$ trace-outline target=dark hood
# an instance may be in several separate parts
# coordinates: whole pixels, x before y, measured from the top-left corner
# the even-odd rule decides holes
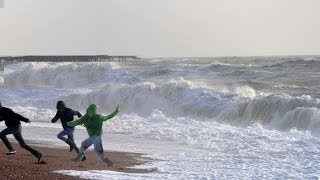
[[[67,108],[64,102],[62,101],[58,101],[57,104],[56,108],[59,110],[59,109],[63,109],[62,110]]]

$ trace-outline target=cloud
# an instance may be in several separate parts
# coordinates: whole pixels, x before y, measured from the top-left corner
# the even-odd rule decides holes
[[[163,0],[159,1],[153,0],[67,0],[29,0],[27,1],[6,1],[6,7],[0,11],[0,40],[0,54],[118,54],[129,54],[147,56],[212,56],[298,54],[319,54],[320,48],[318,44],[320,25],[317,23],[320,13],[317,9],[320,5],[320,1],[314,0],[307,0],[303,1],[297,0],[244,0],[240,1],[228,0]]]

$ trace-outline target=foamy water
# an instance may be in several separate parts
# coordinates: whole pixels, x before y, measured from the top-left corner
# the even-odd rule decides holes
[[[320,63],[317,58],[293,57],[261,57],[239,58],[155,59],[99,63],[22,63],[7,65],[1,75],[3,79],[0,98],[3,104],[30,118],[33,123],[24,127],[23,133],[26,138],[41,141],[48,141],[58,145],[64,145],[55,136],[61,130],[59,125],[49,123],[55,113],[55,105],[58,100],[64,100],[69,107],[85,112],[89,104],[94,103],[99,106],[99,112],[106,114],[110,113],[116,105],[120,104],[121,112],[116,117],[104,124],[103,142],[106,149],[144,153],[156,161],[135,168],[145,168],[156,171],[146,174],[130,174],[106,171],[58,171],[60,173],[94,179],[318,179],[320,175],[319,136],[320,121],[318,84]],[[76,132],[76,140],[78,144],[87,136],[84,129],[80,127]]]

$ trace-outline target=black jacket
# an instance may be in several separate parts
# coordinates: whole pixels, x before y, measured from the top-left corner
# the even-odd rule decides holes
[[[14,112],[10,109],[5,107],[2,107],[0,110],[0,121],[2,121],[4,120],[7,127],[11,127],[16,126],[21,124],[20,121],[29,122],[29,119],[26,118]]]
[[[60,111],[58,110],[55,116],[51,121],[53,123],[55,123],[59,118],[61,121],[62,125],[64,129],[67,128],[75,128],[70,126],[69,125],[68,127],[67,122],[72,121],[73,121],[75,115],[76,115],[80,118],[82,116],[80,112],[73,110],[69,108],[65,108],[64,111]]]

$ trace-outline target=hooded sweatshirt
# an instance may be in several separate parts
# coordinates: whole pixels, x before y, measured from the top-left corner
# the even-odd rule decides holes
[[[77,115],[79,118],[83,115],[80,112],[73,110],[70,108],[66,107],[65,103],[62,101],[58,101],[57,103],[57,107],[56,107],[58,110],[55,116],[51,121],[53,123],[60,119],[61,121],[61,123],[64,129],[67,128],[74,128],[67,125],[67,122],[74,120],[74,116]]]
[[[89,136],[101,136],[102,134],[102,125],[104,121],[108,121],[107,120],[112,118],[119,112],[118,107],[109,115],[108,116],[104,116],[96,113],[97,109],[97,106],[94,104],[92,104],[87,108],[86,113],[83,117],[80,118],[80,119],[68,122],[67,123],[68,126],[72,126],[83,125],[85,126]]]
[[[16,113],[9,108],[3,107],[0,110],[0,121],[5,121],[5,125],[8,127],[13,127],[21,124],[20,121],[29,122],[29,119],[26,118]]]

